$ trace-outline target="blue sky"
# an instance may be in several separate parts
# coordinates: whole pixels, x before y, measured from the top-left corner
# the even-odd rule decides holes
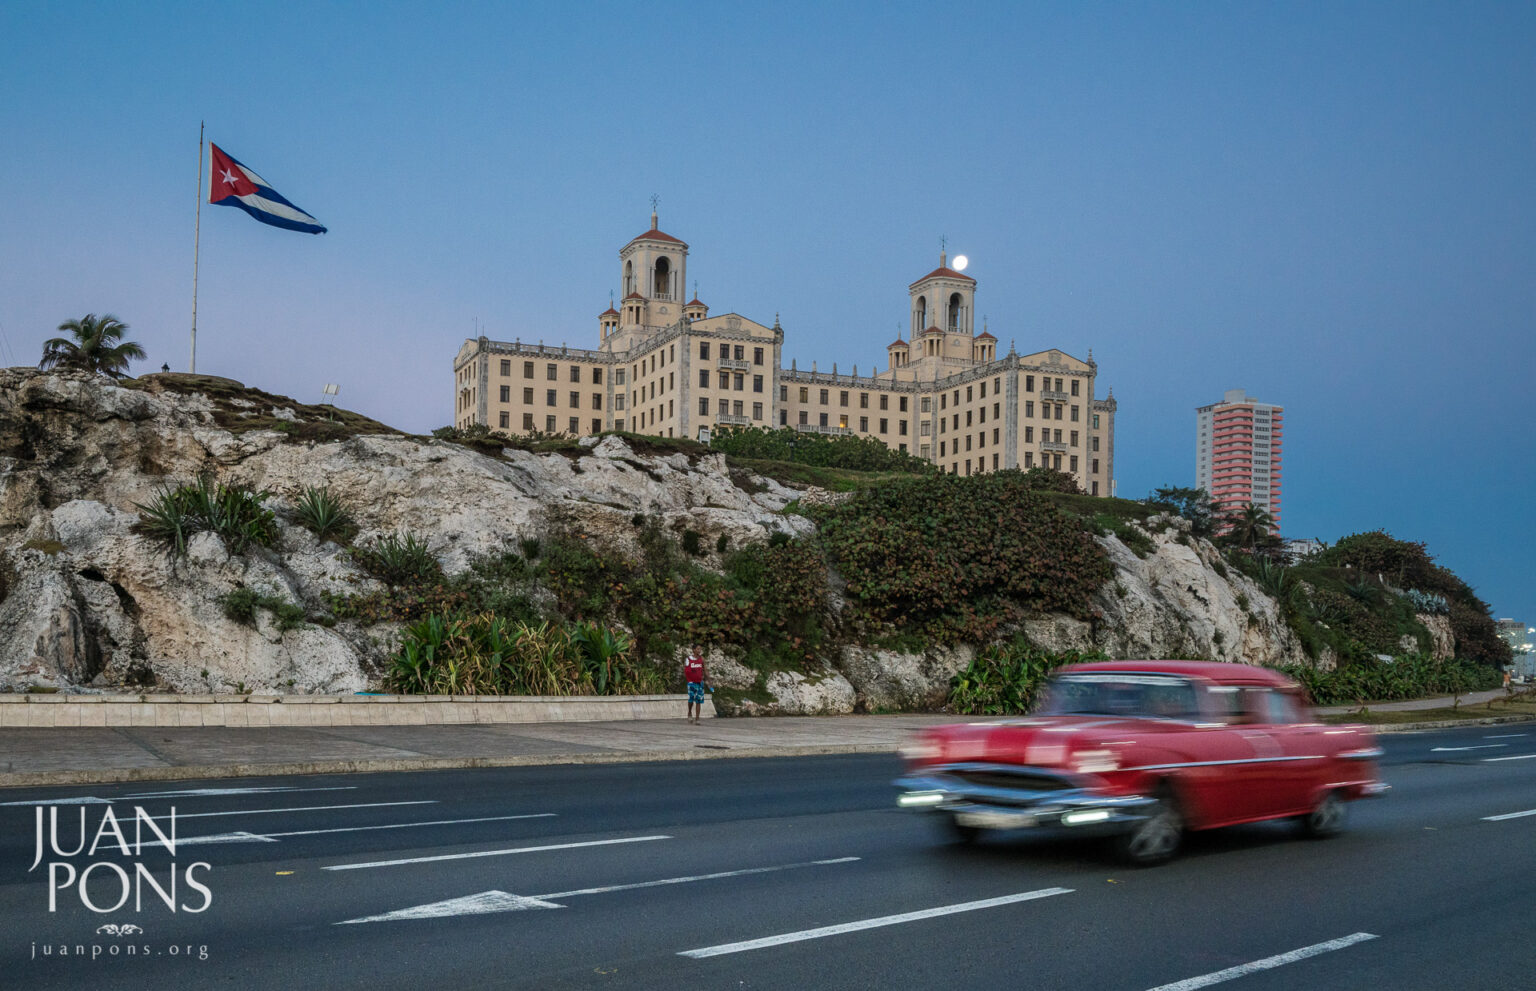
[[[661,228],[691,243],[689,275],[712,310],[784,323],[787,357],[869,371],[906,319],[906,285],[936,265],[940,238],[970,257],[979,307],[1003,345],[1093,354],[1118,401],[1118,493],[1139,498],[1160,484],[1193,485],[1195,409],[1234,387],[1285,408],[1285,533],[1326,539],[1376,527],[1419,542],[1474,585],[1499,615],[1534,621],[1536,353],[1536,6],[1526,3],[762,4],[268,4],[261,7],[10,2],[0,8],[0,363],[29,364],[62,319],[105,310],[126,320],[156,366],[187,367],[198,128],[331,228],[319,238],[270,228],[222,206],[203,209],[197,368],[310,402],[337,381],[343,404],[413,432],[451,422],[453,352],[472,335],[590,345],[618,276],[617,249],[647,226],[650,194],[660,195]]]

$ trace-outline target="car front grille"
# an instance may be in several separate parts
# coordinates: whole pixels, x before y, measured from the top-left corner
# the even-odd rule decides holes
[[[1066,790],[1074,786],[1056,775],[1039,773],[1024,769],[1017,771],[990,769],[955,769],[948,772],[955,778],[967,784],[979,787],[1036,791],[1049,791]]]

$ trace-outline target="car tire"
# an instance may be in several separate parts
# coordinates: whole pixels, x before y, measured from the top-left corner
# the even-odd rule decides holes
[[[949,841],[956,844],[965,845],[974,844],[979,838],[981,831],[978,827],[963,824],[958,821],[954,815],[945,815],[944,820],[944,832]]]
[[[1319,839],[1335,836],[1344,831],[1346,818],[1346,810],[1344,802],[1339,792],[1334,789],[1324,793],[1318,800],[1312,811],[1298,818],[1302,833],[1310,838]]]
[[[1132,866],[1152,866],[1166,862],[1176,854],[1182,842],[1184,827],[1184,818],[1177,802],[1172,793],[1166,789],[1159,792],[1153,805],[1148,808],[1146,816],[1130,830],[1116,839],[1116,850],[1121,859]]]

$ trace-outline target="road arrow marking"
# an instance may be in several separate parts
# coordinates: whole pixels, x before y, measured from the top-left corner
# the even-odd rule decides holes
[[[1375,934],[1361,932],[1344,937],[1313,945],[1219,971],[1173,983],[1159,986],[1150,991],[1193,991],[1260,971],[1270,969],[1377,938]]]
[[[521,896],[497,890],[492,890],[476,894],[413,907],[378,915],[347,920],[335,924],[358,924],[362,923],[486,914],[533,909],[551,909],[565,907],[560,905],[534,897]]]
[[[1482,745],[1455,747],[1438,747],[1432,748],[1431,752],[1447,752],[1466,751],[1480,749],[1487,749],[1507,747],[1507,744],[1493,744],[1489,745]]]

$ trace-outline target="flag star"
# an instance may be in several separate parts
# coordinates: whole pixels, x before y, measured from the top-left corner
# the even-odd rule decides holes
[[[237,182],[237,177],[234,173],[227,169],[222,171],[221,175],[223,183],[232,185]]]

